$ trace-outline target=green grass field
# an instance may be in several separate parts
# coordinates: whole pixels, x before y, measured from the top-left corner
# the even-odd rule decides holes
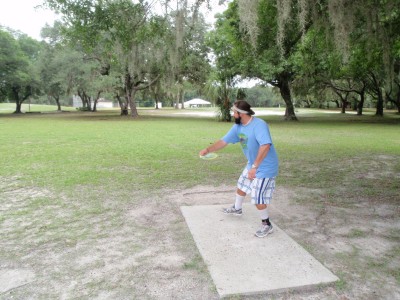
[[[236,178],[238,169],[242,167],[244,159],[237,144],[223,149],[217,161],[210,163],[198,159],[198,151],[223,136],[232,124],[216,122],[214,118],[192,118],[181,116],[169,117],[177,110],[165,110],[152,117],[148,110],[140,110],[140,120],[120,117],[117,112],[102,111],[95,113],[80,113],[4,115],[0,118],[1,128],[1,176],[17,175],[33,185],[63,189],[80,185],[122,187],[144,190],[150,192],[154,191],[154,181],[161,189],[173,186],[179,188],[201,184],[212,184],[229,183]],[[310,116],[310,112],[306,111],[303,118],[299,111],[300,122],[284,122],[280,116],[264,116],[270,125],[281,163],[279,180],[288,186],[327,187],[333,183],[358,186],[355,181],[373,169],[383,166],[382,157],[396,157],[400,154],[399,116],[390,115],[381,120],[374,116],[334,115]],[[372,180],[367,186],[389,186],[385,193],[389,198],[396,193],[397,183],[384,175],[380,178]],[[390,165],[396,172],[400,172],[400,162],[394,159]],[[207,174],[215,173],[221,182],[217,182]]]
[[[199,160],[198,152],[224,135],[233,124],[219,122],[213,117],[200,117],[189,114],[204,110],[185,110],[186,114],[172,109],[153,110],[141,109],[137,120],[119,116],[117,111],[51,113],[52,109],[39,108],[40,114],[9,114],[4,105],[0,105],[0,180],[0,194],[8,196],[2,202],[0,221],[2,240],[10,241],[0,247],[3,266],[27,264],[27,258],[38,262],[45,257],[46,250],[72,249],[82,244],[94,245],[106,236],[108,228],[119,230],[129,229],[144,234],[154,232],[155,228],[139,226],[137,220],[126,221],[126,209],[138,206],[144,198],[161,203],[167,193],[200,185],[209,186],[234,185],[245,161],[238,144],[221,150],[217,159],[210,161]],[[376,118],[371,111],[362,117],[351,114],[326,113],[322,111],[301,109],[297,112],[300,122],[284,122],[281,116],[262,116],[269,124],[280,161],[280,173],[277,180],[277,186],[295,190],[322,191],[317,198],[299,192],[292,201],[306,210],[321,210],[334,206],[342,210],[357,210],[359,205],[372,206],[378,203],[398,208],[400,204],[400,115],[388,111],[383,118]],[[392,256],[398,261],[399,248],[393,247],[377,262],[364,257],[362,261],[354,260],[354,253],[340,253],[333,260],[352,262],[355,271],[361,274],[371,266],[392,277],[400,285],[399,268],[387,264]],[[206,277],[202,264],[184,225],[173,219],[171,227],[187,238],[177,242],[188,259],[183,263],[182,272],[197,272],[190,267],[195,260],[200,278]],[[68,265],[61,275],[46,265],[40,267],[49,272],[39,276],[38,282],[44,284],[52,276],[61,281],[72,274],[83,277],[87,276]],[[339,271],[342,281],[336,287],[338,293],[351,291],[353,276],[345,271]],[[55,291],[33,291],[27,287],[16,294],[16,298],[32,293],[40,298],[61,296]],[[349,239],[362,239],[369,235],[367,230],[354,228],[344,235]],[[84,287],[97,295],[104,289],[112,288],[94,280]],[[123,255],[143,250],[143,242],[134,241],[127,250],[121,245]],[[399,244],[400,236],[391,228],[384,237]],[[91,294],[86,290],[69,292],[75,297],[85,297]],[[145,281],[145,275],[129,271]],[[307,245],[313,251],[313,241]],[[308,241],[300,240],[303,245]]]

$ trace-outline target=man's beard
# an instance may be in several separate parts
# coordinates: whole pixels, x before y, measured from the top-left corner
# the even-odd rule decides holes
[[[235,120],[235,124],[236,124],[240,125],[241,123],[241,117],[237,117],[239,118],[234,118]]]

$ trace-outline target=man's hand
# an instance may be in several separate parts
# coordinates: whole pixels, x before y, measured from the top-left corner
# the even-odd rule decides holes
[[[248,173],[247,177],[251,180],[255,179],[256,177],[256,170],[257,172],[256,168],[251,168],[248,172]]]
[[[198,155],[203,156],[208,154],[209,152],[207,148],[202,150],[198,153],[200,154]]]
[[[207,155],[208,153],[215,152],[223,148],[228,144],[222,140],[219,140],[212,145],[200,151],[199,154],[201,156]]]

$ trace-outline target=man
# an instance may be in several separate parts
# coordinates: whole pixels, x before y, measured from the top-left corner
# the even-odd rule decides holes
[[[267,209],[268,204],[270,204],[275,186],[275,178],[278,173],[278,159],[276,151],[272,141],[268,125],[264,120],[254,117],[254,112],[246,101],[242,100],[238,100],[234,104],[232,108],[234,114],[235,124],[223,138],[212,145],[200,151],[201,156],[220,150],[229,144],[240,142],[243,152],[247,159],[247,164],[240,176],[237,183],[236,197],[234,205],[231,207],[223,209],[223,213],[240,216],[242,215],[242,204],[244,199],[247,194],[251,193],[251,200],[258,210],[262,223],[261,228],[254,234],[258,237],[264,237],[273,232],[273,226],[270,221]]]

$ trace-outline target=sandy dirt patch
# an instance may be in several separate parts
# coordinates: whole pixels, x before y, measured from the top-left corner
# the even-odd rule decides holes
[[[94,194],[78,192],[73,195],[60,195],[50,191],[21,186],[16,178],[2,178],[0,185],[1,197],[1,228],[0,264],[2,272],[0,279],[0,299],[219,299],[218,295],[179,209],[181,205],[232,204],[234,195],[234,186],[198,186],[187,190],[165,191],[160,195],[129,201],[127,195],[114,191],[101,191]],[[346,207],[336,206],[331,203],[316,205],[312,199],[323,197],[324,191],[299,188],[293,190],[278,185],[270,211],[270,215],[274,222],[335,274],[341,278],[340,282],[332,286],[321,287],[316,290],[288,292],[272,296],[272,299],[400,299],[399,274],[400,265],[399,250],[400,231],[399,206],[394,203],[364,203]],[[239,297],[234,299],[267,299],[267,295]],[[310,198],[309,204],[300,204],[299,197],[304,200],[305,195]],[[131,194],[132,199],[139,198],[137,194]]]

